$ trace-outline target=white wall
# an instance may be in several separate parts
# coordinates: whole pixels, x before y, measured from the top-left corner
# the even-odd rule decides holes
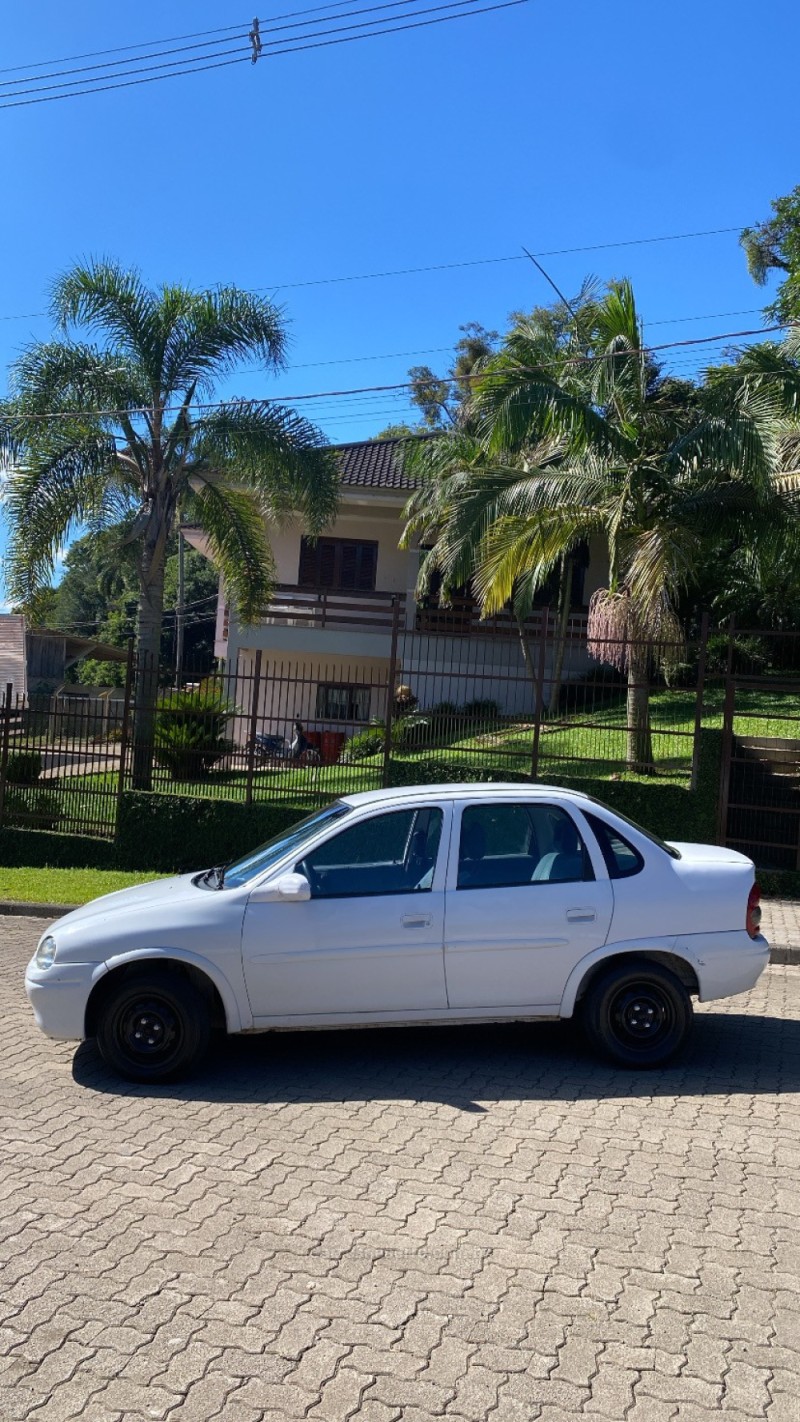
[[[417,555],[406,550],[400,550],[398,544],[403,526],[398,509],[352,508],[343,503],[340,515],[332,525],[324,530],[322,537],[377,541],[379,545],[376,578],[376,591],[407,592],[410,572],[412,587],[416,576]],[[277,582],[296,586],[298,579],[301,537],[304,531],[301,523],[297,522],[282,529],[272,532],[270,538],[277,569]]]

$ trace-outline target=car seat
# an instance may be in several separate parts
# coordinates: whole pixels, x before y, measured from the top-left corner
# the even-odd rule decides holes
[[[478,866],[486,854],[486,837],[484,827],[478,822],[472,822],[463,829],[459,856],[458,887],[472,887],[480,882]]]
[[[584,877],[584,858],[583,849],[576,829],[569,820],[559,818],[553,829],[553,839],[554,849],[541,858],[532,875],[532,882],[568,882],[581,881]]]

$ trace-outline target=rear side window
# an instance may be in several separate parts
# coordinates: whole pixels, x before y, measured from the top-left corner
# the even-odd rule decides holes
[[[630,877],[640,872],[644,866],[643,856],[615,828],[584,809],[584,814],[596,837],[605,861],[610,878],[615,879]]]
[[[590,860],[574,821],[559,807],[545,804],[499,802],[464,807],[461,822],[457,883],[458,890],[485,889],[590,880],[594,877]]]

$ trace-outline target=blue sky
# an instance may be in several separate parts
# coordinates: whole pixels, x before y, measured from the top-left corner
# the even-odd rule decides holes
[[[450,347],[468,319],[502,328],[509,311],[551,299],[547,285],[527,261],[501,262],[411,276],[293,287],[294,283],[400,268],[519,255],[522,244],[536,252],[741,225],[767,217],[770,200],[800,182],[793,86],[774,82],[784,53],[797,51],[800,21],[796,0],[775,0],[758,14],[742,0],[676,0],[661,8],[634,0],[571,0],[569,6],[534,0],[524,6],[430,28],[57,103],[0,111],[5,193],[0,318],[43,311],[53,276],[80,256],[108,254],[141,268],[147,279],[266,288],[284,306],[291,333],[290,369],[277,379],[243,371],[227,388],[242,395],[292,395],[400,381],[414,362],[447,363],[447,353],[404,355]],[[632,277],[650,341],[680,339],[758,324],[758,314],[718,315],[760,308],[766,297],[751,283],[735,234],[543,258],[555,281],[569,293],[586,274]],[[37,4],[6,9],[2,67],[237,23],[250,17],[209,0],[131,6]],[[407,412],[401,396],[355,396],[306,406],[332,440],[365,438]],[[49,334],[47,318],[0,319],[0,362],[4,371],[25,342]],[[676,372],[689,373],[704,360],[690,349],[669,358]]]

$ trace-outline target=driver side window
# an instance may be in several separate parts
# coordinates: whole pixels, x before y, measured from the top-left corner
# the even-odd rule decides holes
[[[439,807],[425,807],[391,812],[361,821],[333,837],[296,864],[295,869],[309,880],[312,898],[338,898],[430,892],[442,832],[443,812]]]

